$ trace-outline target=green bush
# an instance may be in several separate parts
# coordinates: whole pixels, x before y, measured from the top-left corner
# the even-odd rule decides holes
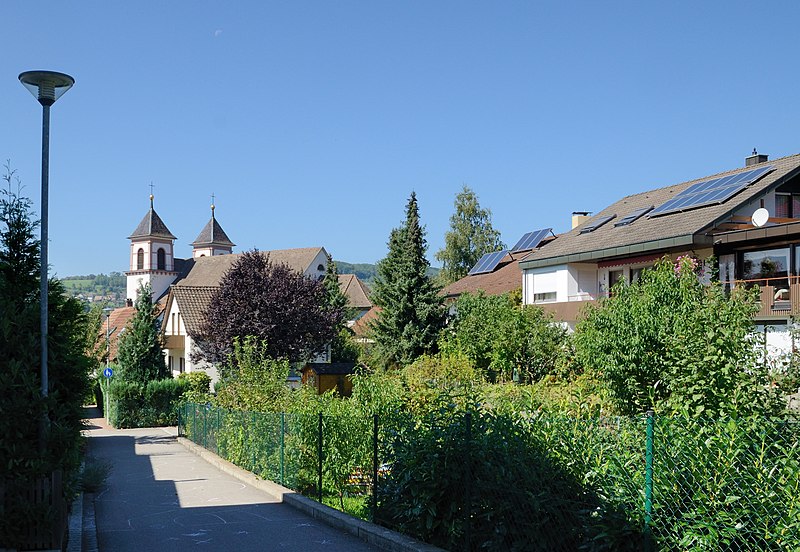
[[[439,412],[423,419],[411,419],[397,428],[389,454],[392,459],[391,468],[380,484],[378,521],[387,526],[449,550],[640,550],[642,541],[641,526],[636,523],[638,498],[634,493],[629,514],[624,506],[606,498],[587,476],[586,456],[575,455],[573,448],[568,459],[553,448],[552,436],[563,433],[564,427],[557,428],[510,416],[477,411],[469,415],[444,408]]]
[[[150,381],[144,386],[138,383],[118,380],[111,383],[109,391],[109,421],[116,428],[151,427],[177,425],[178,420],[177,409],[183,395],[189,387],[187,380],[177,380],[173,379]]]
[[[188,389],[184,392],[183,399],[184,402],[198,403],[198,404],[207,402],[210,398],[210,389],[211,379],[206,372],[194,371],[196,372],[185,372],[180,374],[177,379],[180,381],[186,381],[188,385]]]

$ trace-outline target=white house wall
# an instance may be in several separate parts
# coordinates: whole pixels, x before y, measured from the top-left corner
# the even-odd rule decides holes
[[[175,279],[175,273],[158,272],[152,273],[129,274],[126,279],[126,298],[135,301],[137,297],[137,292],[140,284],[145,284],[149,283],[152,289],[152,297],[155,299],[163,295]]]
[[[568,300],[570,282],[569,281],[570,277],[567,265],[557,265],[550,267],[531,269],[524,271],[523,276],[523,300],[525,304],[530,304],[534,303],[534,295],[544,293],[556,293],[555,300],[549,302],[563,302]]]
[[[325,275],[327,268],[327,254],[323,247],[320,250],[309,265],[304,272],[305,275],[314,279],[318,280]],[[320,264],[323,267],[321,271],[319,268]]]

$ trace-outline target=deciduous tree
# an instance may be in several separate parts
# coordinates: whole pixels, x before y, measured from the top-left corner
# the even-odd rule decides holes
[[[285,265],[271,263],[267,254],[253,250],[242,254],[225,274],[211,300],[201,334],[196,336],[202,359],[223,365],[229,361],[235,338],[242,340],[249,336],[255,337],[264,348],[264,352],[268,357],[302,361],[320,352],[330,343],[342,321],[343,309],[329,304],[325,286],[320,282],[297,272]]]
[[[465,185],[461,192],[457,195],[454,204],[456,210],[450,218],[450,229],[445,235],[445,247],[436,253],[436,258],[444,264],[439,276],[445,284],[454,282],[467,275],[468,272],[484,254],[505,249],[500,237],[500,232],[494,229],[491,222],[491,211],[480,207],[477,194]]]
[[[719,283],[703,284],[698,277],[696,260],[685,257],[674,263],[667,258],[660,260],[653,269],[645,271],[637,282],[616,284],[611,296],[589,311],[578,325],[574,336],[577,359],[582,366],[595,372],[606,384],[616,408],[622,415],[639,414],[651,408],[664,412],[682,412],[693,416],[716,417],[756,414],[773,414],[781,408],[770,389],[767,368],[760,360],[757,350],[758,339],[753,333],[752,317],[757,310],[757,298],[752,291],[740,285],[728,295]]]

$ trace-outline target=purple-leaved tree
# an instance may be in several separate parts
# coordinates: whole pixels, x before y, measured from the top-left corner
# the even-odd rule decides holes
[[[200,351],[198,356],[210,362],[224,365],[230,361],[234,339],[253,336],[266,345],[265,351],[270,357],[287,359],[291,361],[304,360],[323,350],[334,337],[344,315],[343,308],[330,306],[326,291],[322,283],[303,275],[284,265],[271,263],[267,254],[254,250],[242,254],[223,277],[219,288],[212,297],[201,334],[194,336]]]

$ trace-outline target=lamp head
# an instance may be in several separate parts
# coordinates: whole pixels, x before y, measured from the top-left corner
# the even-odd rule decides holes
[[[68,90],[75,84],[74,78],[66,74],[52,71],[27,71],[19,74],[19,79],[23,86],[30,91],[42,106],[50,106]]]

